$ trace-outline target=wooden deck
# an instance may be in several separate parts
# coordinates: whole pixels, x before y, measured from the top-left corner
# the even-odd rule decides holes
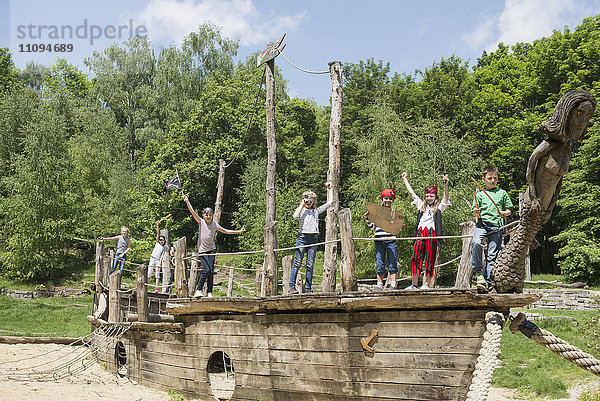
[[[489,310],[507,314],[510,308],[524,306],[538,299],[538,295],[510,294],[478,294],[470,290],[446,289],[414,291],[390,291],[369,293],[319,294],[249,298],[173,299],[167,303],[167,311],[174,315],[174,323],[183,325],[183,332],[172,332],[156,329],[149,323],[129,330],[120,340],[127,354],[127,376],[142,384],[165,390],[174,390],[187,396],[215,401],[207,368],[209,359],[217,352],[226,353],[235,369],[235,385],[230,400],[465,400],[485,330],[484,316]],[[115,345],[99,358],[111,369],[116,366]],[[364,349],[360,339],[369,339],[374,329],[379,333],[369,344],[373,352]]]

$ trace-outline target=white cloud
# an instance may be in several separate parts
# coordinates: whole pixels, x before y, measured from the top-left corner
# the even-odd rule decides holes
[[[537,39],[551,35],[554,29],[562,31],[565,25],[573,28],[580,23],[583,18],[592,14],[591,8],[585,5],[585,1],[579,0],[506,0],[503,9],[498,15],[482,17],[482,22],[471,32],[463,36],[463,40],[473,49],[484,49],[488,51],[494,51],[497,47],[498,43],[502,42],[507,45],[513,45],[519,42],[531,42]]]
[[[151,39],[155,41],[173,43],[179,45],[182,41],[183,37],[194,31],[204,22],[210,22],[220,27],[224,36],[230,38],[239,37],[242,46],[261,44],[265,45],[267,41],[273,41],[279,39],[283,33],[296,30],[307,15],[306,11],[295,15],[284,15],[264,14],[257,9],[251,0],[151,0],[145,9],[136,15],[148,28]]]

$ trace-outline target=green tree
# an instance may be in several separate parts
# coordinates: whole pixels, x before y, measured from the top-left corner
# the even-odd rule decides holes
[[[72,237],[73,229],[68,192],[70,185],[70,165],[67,150],[67,142],[68,136],[64,120],[56,110],[55,105],[50,103],[37,110],[31,123],[24,127],[24,143],[23,152],[15,158],[15,175],[9,179],[13,194],[2,203],[2,211],[6,218],[5,256],[2,268],[9,276],[28,280],[39,281],[60,275],[60,271],[69,267],[68,256],[65,245]]]
[[[0,48],[0,95],[10,88],[10,87],[16,83],[18,76],[18,72],[14,65],[12,59],[11,54],[8,48]]]

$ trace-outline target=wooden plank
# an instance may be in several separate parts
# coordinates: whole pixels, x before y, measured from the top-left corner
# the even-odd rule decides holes
[[[438,354],[432,354],[414,353],[408,352],[399,354],[395,353],[378,353],[368,354],[365,352],[349,352],[349,359],[351,367],[389,367],[396,366],[408,369],[437,369],[467,371],[472,371],[475,366],[477,354],[470,355],[466,354],[448,354],[444,353]],[[285,355],[281,360],[285,360],[289,362],[289,356]]]
[[[454,353],[473,354],[480,348],[482,339],[478,337],[463,338],[459,337],[452,338],[440,337],[407,337],[403,338],[395,337],[377,337],[369,344],[378,352],[390,352],[399,353],[408,352],[439,353],[443,352]],[[317,337],[281,336],[269,336],[269,350],[302,350],[308,352],[314,351],[319,352],[323,351],[332,352],[352,351],[363,352],[360,337]]]
[[[175,389],[179,393],[188,393],[195,398],[212,397],[212,391],[208,382],[200,382],[193,380],[167,376],[163,373],[165,372],[159,373],[148,371],[143,371],[142,376],[143,384],[148,383],[162,390],[170,390]]]
[[[353,393],[353,386],[351,382],[330,380],[310,379],[299,377],[293,377],[271,376],[272,384],[274,390],[302,390],[309,393],[313,392],[329,394],[336,394],[343,395]]]
[[[274,400],[275,398],[274,394],[272,389],[268,388],[259,388],[248,386],[243,387],[236,384],[234,391],[229,401],[265,400]]]
[[[371,322],[363,324],[357,323],[349,328],[348,335],[352,337],[368,337],[373,330],[377,330],[379,334],[378,337],[418,337],[422,338],[435,337],[456,337],[460,338],[469,337],[473,337],[480,338],[485,330],[485,326],[483,321],[479,322],[432,322],[422,321],[420,322]]]
[[[199,300],[179,299],[167,303],[167,310],[173,314],[255,313],[273,313],[281,311],[303,311],[301,312],[336,310],[344,311],[383,310],[397,309],[402,310],[422,310],[425,306],[429,309],[455,309],[460,308],[505,311],[509,308],[526,306],[540,298],[538,294],[478,294],[470,290],[442,289],[433,289],[420,291],[401,291],[365,294],[361,293],[350,293],[342,295],[314,294],[307,296],[277,296],[264,299],[254,298],[229,298],[223,297]]]
[[[169,361],[163,356],[157,358],[155,353],[142,353],[143,358],[141,360],[140,369],[144,371],[154,372],[159,374],[161,373],[166,376],[198,381],[207,381],[208,377],[206,372],[206,368],[202,369],[190,366],[180,366],[177,362],[179,361]],[[175,363],[170,365],[168,362]]]
[[[475,337],[469,338],[447,338],[443,337],[433,338],[432,337],[426,338],[422,337],[414,338],[401,338],[383,337],[381,338],[376,338],[369,344],[378,353],[384,352],[387,353],[403,353],[407,352],[432,353],[473,354],[477,352],[481,346],[482,338]],[[360,337],[348,337],[348,346],[350,351],[363,352]]]

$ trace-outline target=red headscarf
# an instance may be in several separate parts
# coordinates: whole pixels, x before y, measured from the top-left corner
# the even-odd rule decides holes
[[[436,186],[428,186],[426,187],[425,188],[425,194],[432,194],[437,195],[438,190]]]
[[[382,200],[385,197],[392,197],[395,201],[396,197],[395,193],[393,189],[384,189],[381,193],[380,197],[381,197]]]

